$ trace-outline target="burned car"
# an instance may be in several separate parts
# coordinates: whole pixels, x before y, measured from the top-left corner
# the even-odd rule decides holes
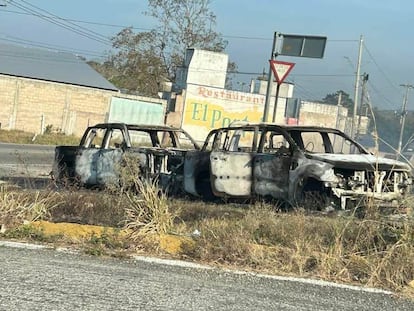
[[[369,153],[366,149],[339,130],[328,128],[305,126],[285,126],[259,123],[261,124],[245,124],[212,130],[209,134],[201,150],[187,153],[184,170],[185,175],[184,186],[187,193],[206,198],[251,198],[260,197],[280,200],[294,206],[303,206],[310,202],[306,207],[320,210],[329,208],[346,209],[361,204],[362,200],[371,199],[386,204],[398,202],[411,191],[411,169],[408,164],[390,159],[381,158]],[[316,203],[309,199],[313,197],[320,198]]]
[[[161,125],[138,125],[119,123],[102,123],[87,128],[78,146],[57,146],[55,150],[55,157],[52,175],[58,184],[75,184],[88,187],[97,187],[117,183],[120,177],[120,168],[127,157],[138,164],[140,177],[159,180],[161,188],[177,187],[184,182],[176,179],[182,178],[185,153],[189,150],[196,150],[200,148],[189,134],[182,129]]]

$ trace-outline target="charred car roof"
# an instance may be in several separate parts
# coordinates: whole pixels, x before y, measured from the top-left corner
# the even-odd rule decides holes
[[[354,143],[359,148],[361,152],[367,154],[371,154],[363,146],[354,140],[345,133],[343,131],[333,128],[317,126],[292,125],[282,125],[278,124],[261,122],[262,123],[256,123],[238,122],[234,124],[230,124],[228,127],[224,127],[212,130],[210,133],[213,133],[225,129],[246,129],[250,128],[269,129],[279,130],[279,131],[288,133],[290,136],[290,133],[309,132],[332,133],[338,134],[348,139]]]
[[[124,128],[140,130],[165,130],[180,131],[185,132],[183,129],[165,125],[135,124],[130,124],[114,122],[115,123],[99,123],[95,125],[91,126],[88,127],[93,128]]]

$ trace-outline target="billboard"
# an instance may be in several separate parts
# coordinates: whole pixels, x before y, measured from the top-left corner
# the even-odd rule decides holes
[[[235,121],[256,122],[261,122],[262,120],[265,101],[265,95],[249,93],[197,85],[188,84],[185,97],[185,102],[183,116],[182,127],[187,131],[198,141],[203,141],[210,130],[221,127],[226,127]],[[281,120],[283,120],[284,112],[284,104],[279,105],[283,111],[281,114]],[[283,103],[286,100],[282,98]]]

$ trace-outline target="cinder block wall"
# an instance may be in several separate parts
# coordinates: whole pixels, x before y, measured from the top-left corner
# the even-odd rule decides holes
[[[46,126],[51,125],[53,129],[62,131],[67,134],[74,134],[78,136],[82,135],[86,127],[95,123],[106,121],[109,110],[112,95],[117,94],[117,92],[97,89],[66,84],[0,75],[0,121],[2,129],[15,129],[35,133],[40,133]]]
[[[347,125],[347,115],[348,111],[347,108],[324,104],[302,101],[300,108],[299,119],[299,124],[304,125],[309,125],[326,127],[337,128],[341,130],[345,129]]]

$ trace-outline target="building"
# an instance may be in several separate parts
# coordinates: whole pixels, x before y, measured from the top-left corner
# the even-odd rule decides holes
[[[250,86],[251,92],[243,92],[225,89],[228,59],[227,54],[195,49],[188,49],[183,67],[177,72],[177,80],[173,88],[174,94],[170,103],[166,120],[166,124],[184,128],[198,141],[203,141],[210,130],[214,128],[227,126],[234,121],[243,121],[258,122],[262,121],[264,105],[266,100],[266,81],[258,81]],[[287,98],[292,97],[293,93],[293,84],[282,84],[278,100],[276,115],[276,122],[285,122],[285,110]],[[270,111],[274,112],[275,95],[271,99]],[[274,85],[272,94],[276,94],[276,89]],[[274,114],[270,113],[270,118]]]
[[[111,121],[118,121],[134,123],[141,123],[160,124],[164,123],[166,100],[121,94],[119,90],[93,69],[83,60],[72,54],[5,44],[0,44],[0,128],[11,130],[21,130],[34,133],[43,133],[47,125],[66,134],[81,135],[87,126],[96,123]]]
[[[325,104],[321,103],[305,101],[301,101],[298,110],[298,124],[307,125],[312,125],[326,127],[336,128],[350,135],[351,135],[352,123],[352,117],[348,117],[348,109],[342,106]],[[355,136],[363,136],[368,133],[369,119],[367,116],[356,116],[354,125],[355,127]]]

